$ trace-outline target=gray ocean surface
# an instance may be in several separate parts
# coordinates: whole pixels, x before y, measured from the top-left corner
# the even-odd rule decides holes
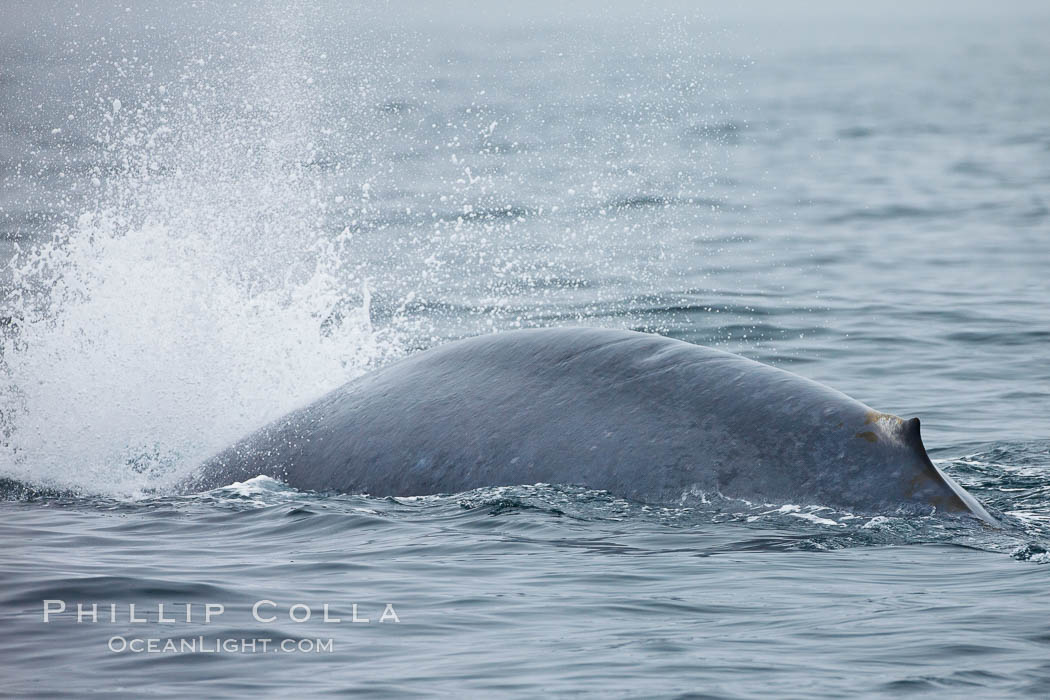
[[[1050,84],[1050,7],[1040,3],[749,4],[744,10],[670,2],[642,7],[547,3],[524,6],[3,2],[0,11],[0,696],[228,697],[357,694],[367,697],[841,697],[845,696],[1044,697],[1050,695]],[[960,518],[852,515],[815,503],[757,504],[692,494],[677,508],[650,507],[570,484],[538,484],[402,499],[300,492],[265,477],[194,496],[171,496],[170,485],[242,435],[367,371],[451,339],[514,328],[564,325],[633,328],[718,347],[819,380],[880,410],[920,419],[930,457],[1004,520],[999,531]],[[223,650],[225,640],[292,640],[292,650]],[[158,639],[155,653],[120,646],[121,641]],[[98,604],[98,621],[77,620],[76,605]],[[45,600],[67,606],[44,622]],[[225,606],[205,623],[205,604]]]

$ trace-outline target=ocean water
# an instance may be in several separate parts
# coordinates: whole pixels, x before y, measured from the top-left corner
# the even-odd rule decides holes
[[[666,3],[641,8],[549,3],[519,7],[305,4],[9,3],[0,6],[0,576],[0,695],[249,696],[253,695],[711,697],[886,695],[1044,697],[1050,692],[1050,306],[1050,43],[1050,12],[1039,3],[781,7],[769,2],[733,9]],[[633,328],[718,347],[816,379],[883,411],[920,418],[932,459],[1002,518],[1001,530],[944,517],[859,516],[812,504],[749,504],[711,497],[660,509],[569,484],[520,485],[455,494],[392,499],[300,492],[264,477],[193,496],[172,496],[171,483],[247,432],[370,370],[453,338],[556,324]],[[98,620],[77,616],[76,605],[98,604]]]

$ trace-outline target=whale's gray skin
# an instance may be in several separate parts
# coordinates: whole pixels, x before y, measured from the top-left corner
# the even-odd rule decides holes
[[[480,487],[544,482],[580,485],[638,501],[669,504],[696,501],[698,491],[764,503],[822,504],[861,513],[962,512],[996,523],[978,501],[930,462],[920,439],[918,418],[906,420],[876,411],[837,391],[803,377],[732,354],[660,336],[620,330],[563,328],[515,331],[466,339],[416,354],[349,383],[254,434],[208,461],[182,490],[203,490],[264,474],[281,479],[295,488],[393,496],[459,492]]]

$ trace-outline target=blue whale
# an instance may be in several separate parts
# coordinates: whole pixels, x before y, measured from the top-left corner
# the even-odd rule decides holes
[[[821,504],[861,513],[967,513],[996,525],[984,506],[930,461],[920,438],[918,418],[907,420],[880,412],[817,382],[729,353],[651,334],[592,328],[557,328],[514,331],[459,340],[409,357],[353,381],[251,435],[208,461],[182,487],[183,492],[207,489],[265,474],[300,489],[397,496],[451,493],[492,486],[544,483],[574,484],[647,503],[689,504],[705,493],[763,503]]]

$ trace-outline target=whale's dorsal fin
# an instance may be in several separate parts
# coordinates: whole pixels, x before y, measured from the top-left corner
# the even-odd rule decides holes
[[[976,499],[949,476],[936,466],[929,457],[922,442],[920,432],[920,421],[917,416],[907,420],[902,421],[900,436],[905,445],[917,451],[923,460],[931,476],[935,479],[942,481],[954,494],[965,509],[990,525],[998,527],[999,523]]]
[[[920,432],[920,421],[918,417],[914,417],[910,419],[902,421],[902,426],[900,436],[902,440],[905,444],[919,448],[925,455],[925,449],[922,443]]]

